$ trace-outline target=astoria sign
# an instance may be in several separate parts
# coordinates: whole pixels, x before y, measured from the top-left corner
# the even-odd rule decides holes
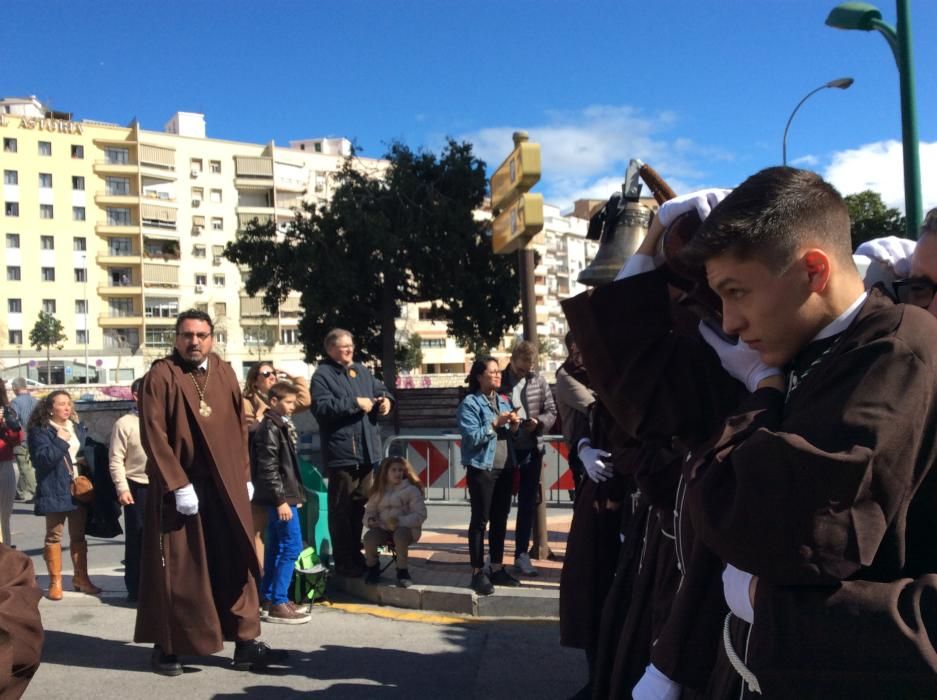
[[[43,131],[82,135],[83,131],[82,123],[72,121],[48,118],[22,117],[20,120],[19,128],[24,129],[35,129]],[[0,113],[0,127],[7,126],[9,122],[6,115]]]

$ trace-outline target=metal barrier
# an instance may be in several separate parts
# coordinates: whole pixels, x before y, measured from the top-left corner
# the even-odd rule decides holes
[[[383,444],[384,457],[394,454],[404,456],[413,466],[426,489],[428,500],[458,501],[468,499],[465,478],[465,469],[461,462],[461,435],[448,433],[444,434],[418,434],[391,436]],[[562,435],[544,435],[543,439],[545,444],[545,452],[543,460],[545,496],[550,503],[568,503],[572,500],[570,494],[573,489],[573,481],[568,462],[568,449]]]

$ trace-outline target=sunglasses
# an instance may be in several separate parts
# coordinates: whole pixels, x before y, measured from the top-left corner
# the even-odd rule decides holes
[[[896,299],[900,303],[926,308],[929,307],[937,291],[937,283],[925,277],[915,277],[896,281],[892,285]]]
[[[276,375],[276,371],[274,370],[264,370],[258,373],[260,374],[260,375],[266,378],[272,375]]]

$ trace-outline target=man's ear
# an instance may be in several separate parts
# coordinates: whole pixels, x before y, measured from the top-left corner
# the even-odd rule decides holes
[[[803,255],[802,260],[807,276],[810,290],[815,293],[822,293],[827,287],[831,273],[829,256],[823,251],[819,249],[809,249]]]

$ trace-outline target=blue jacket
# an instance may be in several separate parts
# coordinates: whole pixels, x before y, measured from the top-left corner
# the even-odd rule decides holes
[[[77,506],[71,495],[71,473],[68,443],[58,437],[57,430],[47,423],[41,428],[30,431],[28,435],[28,445],[31,462],[36,471],[35,514],[60,513],[73,511]],[[84,425],[80,423],[76,425],[76,433],[79,440],[81,454],[88,448],[88,432]],[[86,456],[90,465],[90,458]]]
[[[369,369],[360,363],[354,362],[347,368],[331,359],[327,359],[318,366],[313,376],[311,389],[312,403],[311,411],[319,424],[324,463],[327,468],[338,468],[378,462],[382,458],[381,436],[378,421],[379,412],[376,406],[366,415],[357,404],[358,397],[374,399],[383,396],[393,401],[392,396],[384,384],[373,375]]]
[[[498,435],[492,424],[496,415],[487,398],[480,393],[475,392],[466,396],[458,407],[457,420],[461,437],[461,446],[462,464],[486,470],[492,469]],[[501,394],[497,394],[498,412],[511,411],[512,407],[508,398]],[[513,466],[515,462],[513,441],[509,435],[508,442],[508,460],[505,466]],[[510,431],[506,426],[500,431]]]

